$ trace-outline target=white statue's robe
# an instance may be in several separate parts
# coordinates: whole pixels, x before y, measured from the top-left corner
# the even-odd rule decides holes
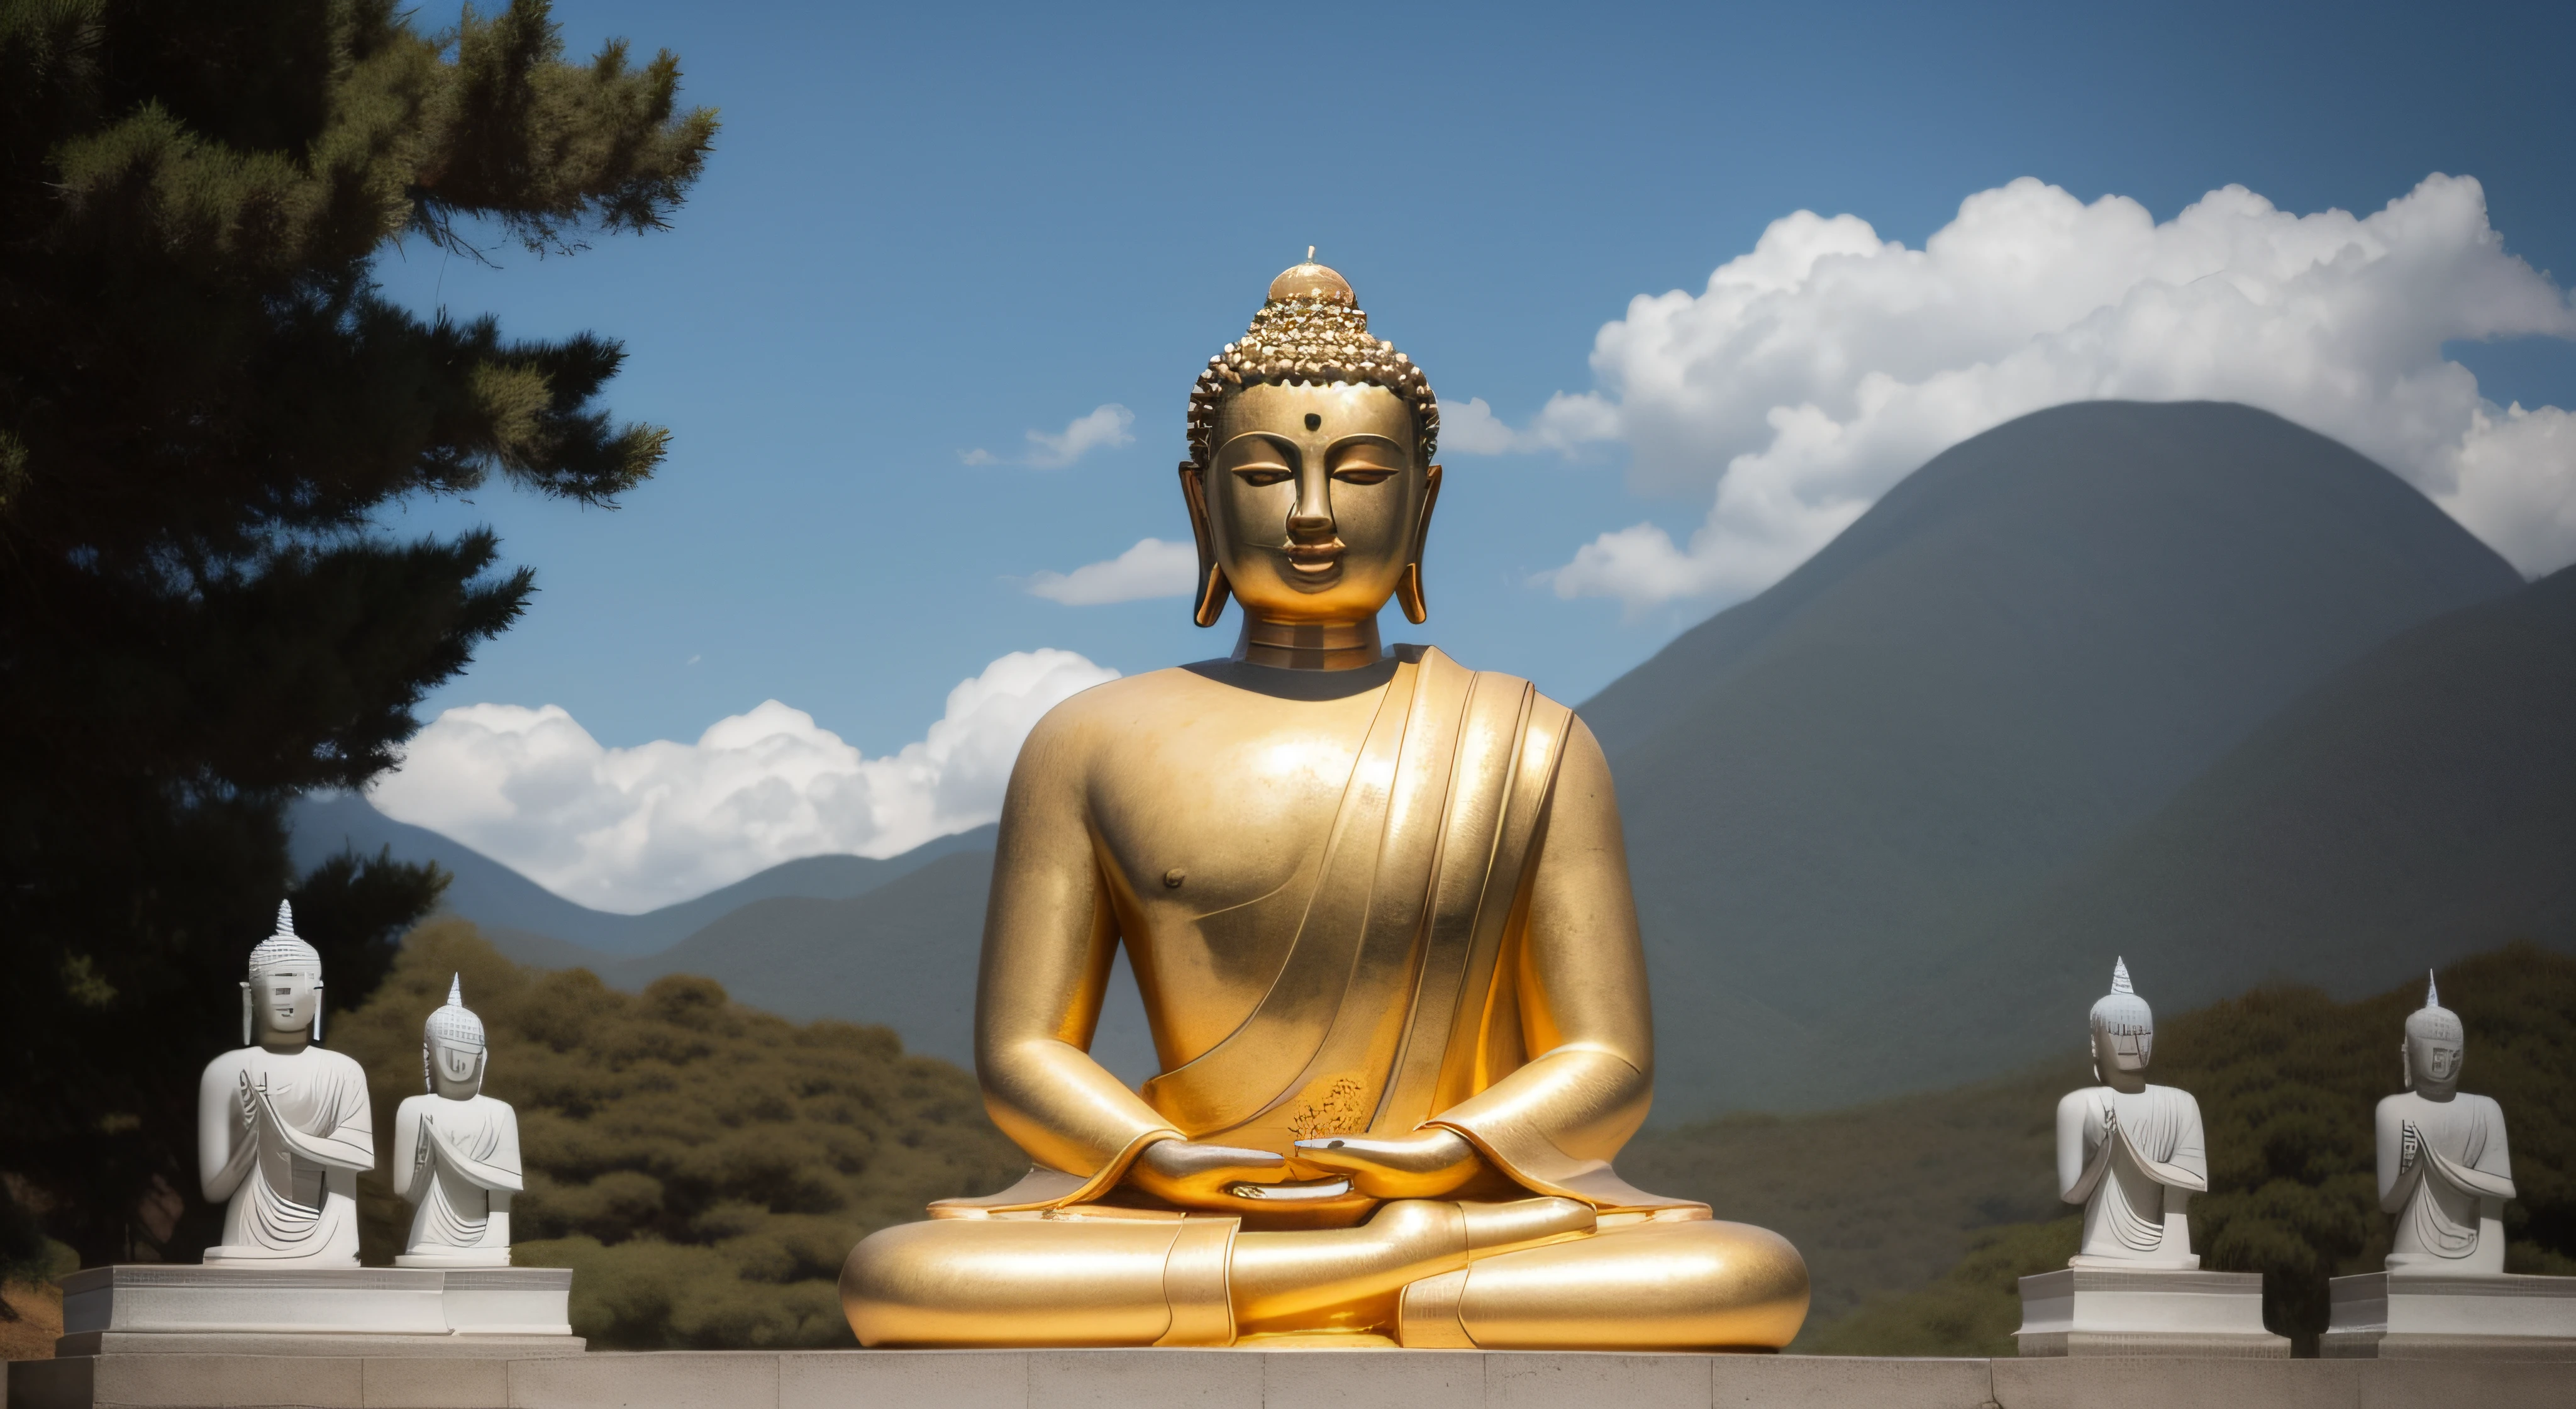
[[[372,1118],[364,1070],[349,1056],[312,1046],[290,1054],[255,1046],[220,1055],[203,1072],[199,1097],[200,1171],[207,1198],[227,1202],[222,1242],[204,1253],[204,1262],[281,1266],[356,1266],[359,1259],[355,1177],[374,1166]]]
[[[2501,1225],[2502,1202],[2515,1196],[2504,1124],[2499,1104],[2487,1097],[2460,1093],[2440,1102],[2411,1091],[2382,1099],[2376,1111],[2377,1163],[2382,1209],[2395,1215],[2391,1253],[2384,1264],[2392,1272],[2503,1273],[2505,1248]],[[2405,1127],[2411,1123],[2420,1135],[2420,1149],[2411,1165],[2404,1160]]]
[[[2076,1091],[2063,1098],[2058,1109],[2058,1155],[2061,1198],[2084,1205],[2082,1244],[2074,1266],[2197,1268],[2199,1259],[2191,1252],[2185,1209],[2189,1195],[2209,1187],[2202,1119],[2195,1098],[2179,1089],[2150,1085],[2135,1094],[2100,1086]]]
[[[523,1170],[515,1113],[510,1104],[479,1094],[461,1101],[429,1094],[407,1098],[397,1110],[392,1163],[397,1193],[416,1205],[404,1253],[397,1260],[403,1266],[507,1266],[510,1260],[509,1202],[522,1187]]]

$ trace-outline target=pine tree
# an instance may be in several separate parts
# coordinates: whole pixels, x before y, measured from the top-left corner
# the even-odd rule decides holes
[[[344,1012],[384,975],[399,935],[434,904],[442,875],[359,855],[292,876],[283,808],[305,790],[359,787],[391,764],[421,699],[523,610],[533,586],[487,532],[404,542],[376,526],[389,500],[469,492],[495,475],[531,491],[610,506],[662,460],[664,431],[614,423],[597,402],[623,354],[608,338],[508,341],[493,320],[421,319],[379,296],[370,261],[399,241],[481,258],[480,242],[561,256],[597,234],[659,230],[698,174],[717,127],[712,111],[678,109],[673,55],[632,67],[622,42],[568,64],[544,0],[520,0],[432,35],[387,0],[0,0],[0,1132],[0,1171],[19,1177],[88,1264],[139,1254],[191,1259],[217,1226],[199,1197],[193,1145],[195,1073],[239,1037],[234,983],[285,892],[325,958],[330,1004]]]

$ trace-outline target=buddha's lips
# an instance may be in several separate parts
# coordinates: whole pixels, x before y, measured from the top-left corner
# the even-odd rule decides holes
[[[1328,542],[1317,544],[1291,542],[1283,549],[1293,568],[1301,573],[1318,574],[1337,568],[1347,546],[1337,538]]]

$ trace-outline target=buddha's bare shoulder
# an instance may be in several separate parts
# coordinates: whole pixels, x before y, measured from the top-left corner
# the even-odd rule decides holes
[[[1036,749],[1064,748],[1120,736],[1167,718],[1170,710],[1211,687],[1186,667],[1174,667],[1113,679],[1088,688],[1057,703],[1033,727],[1026,747]]]

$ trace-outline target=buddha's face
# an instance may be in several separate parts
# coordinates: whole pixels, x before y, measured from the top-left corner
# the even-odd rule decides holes
[[[2132,1074],[2145,1071],[2150,1063],[2152,1051],[2152,1028],[2111,1022],[2094,1028],[2095,1062],[2105,1081],[2111,1079],[2113,1073]]]
[[[1428,493],[1429,474],[1416,453],[1417,429],[1408,406],[1393,392],[1374,385],[1286,386],[1264,383],[1246,387],[1220,403],[1213,438],[1214,456],[1202,482],[1214,551],[1235,595],[1249,613],[1280,623],[1346,623],[1372,618],[1387,602],[1417,550]]]
[[[254,1031],[260,1044],[272,1046],[299,1044],[309,1038],[321,1001],[323,983],[319,972],[292,969],[259,974],[250,980],[249,993],[255,1018]]]
[[[2462,1043],[2441,1038],[2409,1034],[2405,1044],[2406,1060],[2412,1087],[2421,1094],[2438,1098],[2446,1097],[2453,1092],[2459,1079],[2464,1056]]]
[[[467,1100],[479,1093],[485,1060],[485,1049],[478,1045],[431,1036],[427,1042],[431,1083],[436,1094],[450,1100]]]

